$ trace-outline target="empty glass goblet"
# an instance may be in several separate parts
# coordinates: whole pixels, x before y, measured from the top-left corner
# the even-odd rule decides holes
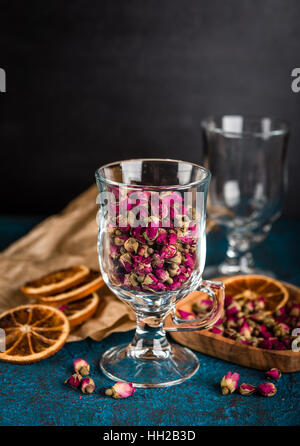
[[[96,179],[99,191],[98,198],[99,207],[98,218],[99,229],[98,250],[100,267],[104,279],[109,288],[135,311],[137,320],[137,329],[131,344],[113,347],[102,356],[100,366],[103,372],[112,380],[133,382],[136,387],[159,387],[177,384],[189,378],[197,371],[199,364],[195,355],[188,349],[176,344],[170,344],[166,337],[166,331],[197,330],[211,327],[219,318],[223,308],[224,290],[223,283],[202,281],[206,252],[206,200],[210,177],[209,170],[191,163],[180,161],[152,159],[142,159],[116,162],[99,168],[96,172]],[[212,311],[204,318],[187,320],[179,318],[174,305],[195,289],[207,293],[212,300]]]
[[[280,216],[282,207],[284,190],[286,183],[286,166],[285,159],[288,137],[288,129],[285,123],[268,118],[250,118],[237,115],[227,115],[223,116],[207,118],[202,123],[206,163],[212,174],[208,209],[209,217],[218,224],[226,228],[228,247],[225,260],[221,265],[207,268],[205,272],[207,277],[245,273],[260,273],[274,275],[270,272],[261,270],[255,267],[251,251],[256,245],[264,240],[271,228],[273,222]]]

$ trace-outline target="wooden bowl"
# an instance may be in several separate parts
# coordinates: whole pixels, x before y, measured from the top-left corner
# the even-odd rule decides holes
[[[300,370],[300,352],[296,353],[291,350],[269,350],[245,345],[237,341],[212,333],[206,330],[191,332],[171,332],[170,334],[175,341],[194,350],[234,363],[251,368],[262,370],[266,370],[275,367],[286,373],[291,372],[295,372]],[[192,292],[183,302],[180,302],[177,308],[184,311],[192,312],[192,306],[199,298],[199,293]],[[291,284],[283,283],[288,288],[290,295],[290,299],[296,302],[300,303],[300,288]]]

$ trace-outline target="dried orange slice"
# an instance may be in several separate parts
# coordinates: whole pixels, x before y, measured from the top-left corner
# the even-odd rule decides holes
[[[62,348],[66,341],[69,334],[70,326],[67,318],[62,312],[55,308],[37,304],[38,305],[25,305],[14,308],[5,312],[0,315],[0,328],[4,330],[5,334],[5,351],[0,353],[0,360],[13,363],[22,364],[26,364],[36,362],[46,358],[54,354]]]
[[[91,270],[87,276],[78,284],[66,290],[62,293],[54,293],[48,296],[38,295],[35,296],[41,303],[53,305],[62,305],[74,301],[81,299],[85,297],[98,289],[105,284],[100,273],[96,271]]]
[[[269,312],[273,312],[285,305],[289,297],[289,293],[286,287],[281,282],[269,277],[261,275],[239,275],[237,276],[232,276],[227,278],[223,277],[221,279],[225,285],[225,289],[226,295],[231,296],[235,299],[254,300],[264,296],[265,299],[265,309]]]
[[[72,302],[63,305],[59,307],[59,310],[63,312],[68,319],[69,323],[70,323],[70,327],[74,327],[79,325],[88,319],[93,316],[93,315],[97,309],[99,301],[99,296],[95,293],[93,293],[82,299]]]
[[[55,271],[38,279],[28,282],[24,286],[20,287],[22,292],[29,297],[35,297],[39,295],[45,296],[55,294],[63,291],[71,287],[76,285],[82,281],[89,273],[89,268],[83,265],[79,265],[58,271]]]

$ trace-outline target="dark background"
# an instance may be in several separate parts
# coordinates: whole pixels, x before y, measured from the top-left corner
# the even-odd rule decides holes
[[[207,115],[217,113],[241,113],[279,116],[289,121],[292,131],[289,147],[289,189],[285,206],[285,216],[299,216],[300,112],[300,95],[291,91],[291,70],[300,65],[300,0],[174,0],[44,1],[34,2],[0,1],[0,66],[7,71],[7,92],[0,94],[1,212],[5,214],[47,214],[58,211],[72,198],[93,183],[95,169],[105,162],[132,157],[167,157],[202,162],[200,120]]]

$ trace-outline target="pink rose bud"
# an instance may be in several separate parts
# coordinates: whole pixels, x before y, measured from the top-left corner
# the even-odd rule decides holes
[[[151,259],[151,263],[154,268],[162,268],[164,264],[164,261],[158,253],[154,253]]]
[[[117,399],[122,398],[126,398],[132,395],[137,390],[133,387],[132,383],[118,382],[111,388],[106,390],[105,393],[107,395]]]
[[[239,393],[242,395],[251,395],[256,391],[256,387],[250,384],[249,384],[244,383],[239,386]]]
[[[169,258],[173,258],[176,254],[177,252],[175,246],[171,245],[167,245],[162,248],[160,253],[162,258],[169,259]]]
[[[227,327],[230,328],[235,328],[236,326],[236,322],[234,318],[234,317],[231,316],[227,318]]]
[[[157,238],[158,234],[158,228],[156,227],[149,226],[148,228],[147,226],[145,233],[144,232],[144,237],[145,237],[147,241],[153,241]]]
[[[205,312],[210,310],[212,306],[212,301],[209,299],[205,299],[203,298],[198,301],[195,306],[196,306],[198,312]]]
[[[95,384],[92,378],[88,377],[86,378],[84,378],[81,383],[81,391],[86,394],[90,394],[94,392],[95,388]]]
[[[236,373],[229,372],[222,378],[221,385],[222,394],[225,395],[233,393],[237,388],[238,387],[239,375],[240,374]]]
[[[237,302],[233,302],[226,308],[226,312],[227,316],[231,316],[237,313],[241,310],[240,304]]]
[[[133,238],[129,238],[125,241],[124,246],[125,250],[131,253],[134,252],[136,253],[139,247],[139,244],[137,240]]]
[[[170,233],[168,237],[168,243],[174,245],[176,244],[177,240],[177,235],[174,233]]]
[[[266,373],[266,375],[269,379],[278,380],[281,378],[282,374],[280,370],[276,368],[273,368],[269,370]]]
[[[85,376],[89,374],[90,370],[90,366],[87,361],[86,361],[83,359],[76,359],[74,362],[74,368],[75,372],[80,374],[81,376]]]
[[[265,308],[265,299],[264,297],[260,297],[260,298],[256,300],[254,305],[256,310],[260,309],[261,310]]]
[[[248,326],[247,322],[244,322],[240,329],[239,328],[239,333],[244,336],[248,339],[251,338],[251,329],[249,325]]]
[[[170,277],[168,271],[167,271],[162,268],[159,268],[155,270],[155,275],[158,279],[159,280],[163,281],[164,282]]]
[[[212,333],[222,335],[224,331],[225,330],[219,327],[214,326],[214,327],[210,329],[210,333],[211,331]]]
[[[223,324],[223,319],[221,318],[219,319],[218,320],[214,325],[214,326],[218,326]]]
[[[162,228],[160,228],[158,232],[158,235],[156,239],[156,243],[161,244],[167,245],[168,241],[168,234],[166,230]],[[172,244],[171,242],[170,244]]]
[[[196,315],[193,313],[187,312],[183,310],[179,310],[181,309],[177,310],[178,312],[178,313],[182,319],[195,319]]]
[[[110,248],[110,255],[112,259],[115,259],[119,256],[120,252],[120,247],[115,245],[112,245],[111,243]]]
[[[82,380],[82,376],[78,373],[75,373],[64,382],[67,383],[71,386],[71,387],[75,389],[78,388]]]
[[[227,307],[232,304],[233,300],[233,297],[231,296],[227,296],[225,297],[224,306]]]
[[[292,308],[289,313],[291,316],[298,317],[300,316],[300,305],[298,304],[294,304],[293,302]]]
[[[133,267],[131,259],[131,255],[128,253],[124,254],[122,254],[119,259],[120,265],[124,268],[127,273],[129,273],[132,271]]]
[[[274,384],[273,383],[265,382],[259,385],[257,389],[259,393],[263,396],[270,397],[276,394],[277,390]]]

